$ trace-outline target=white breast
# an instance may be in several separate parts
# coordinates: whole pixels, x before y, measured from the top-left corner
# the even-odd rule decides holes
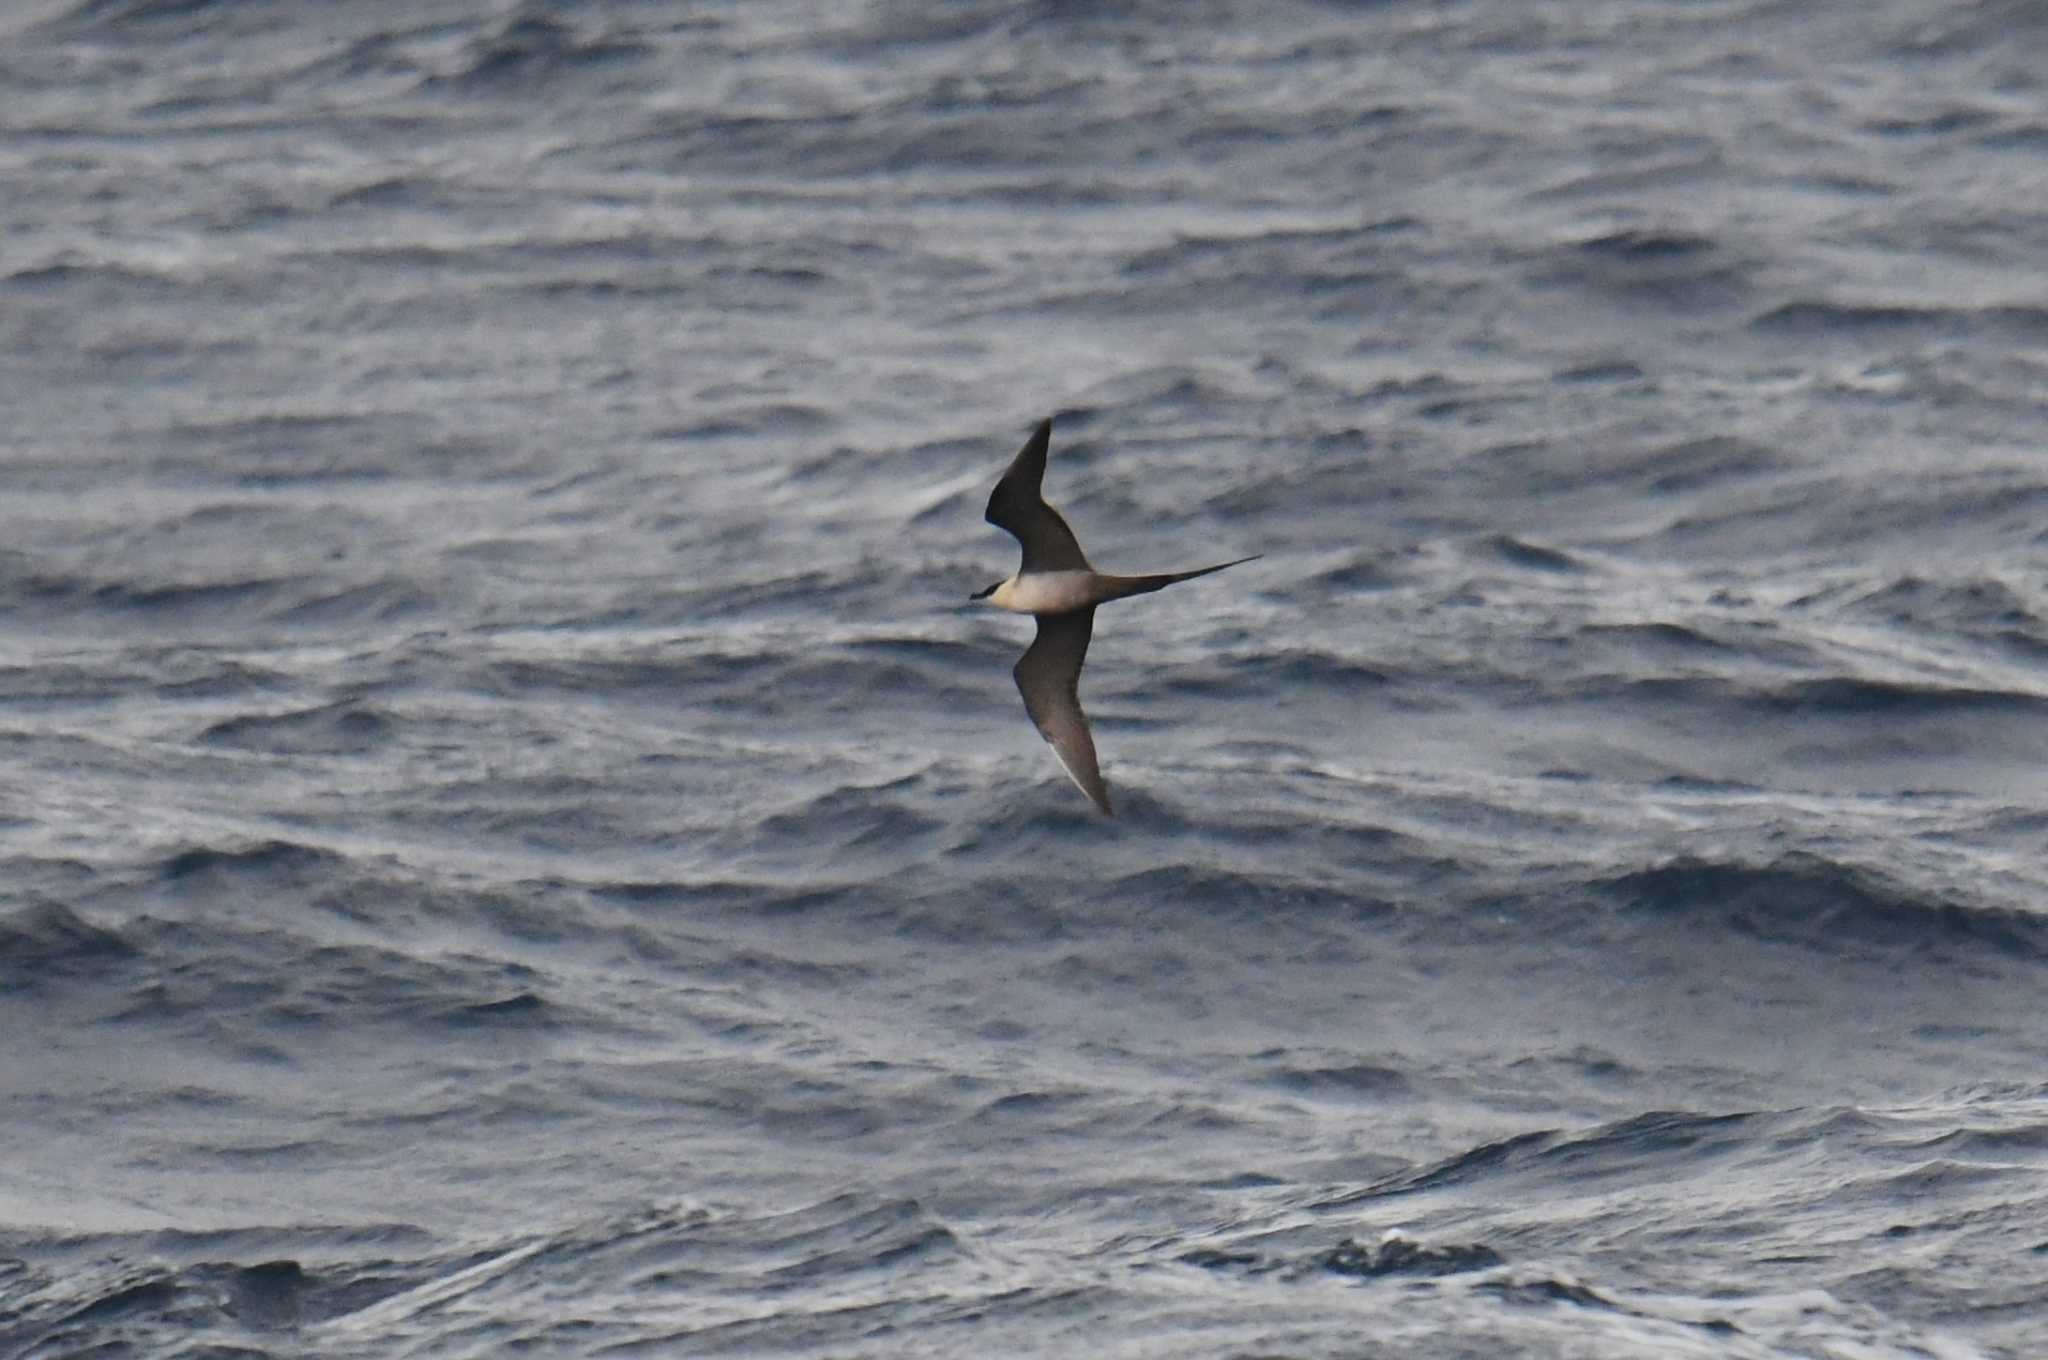
[[[989,598],[991,604],[1009,611],[1030,614],[1061,613],[1084,607],[1093,602],[1092,585],[1095,573],[1079,570],[1052,571],[1016,575],[998,587]]]

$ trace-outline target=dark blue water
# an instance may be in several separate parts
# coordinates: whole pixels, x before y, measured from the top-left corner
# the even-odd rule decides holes
[[[0,19],[0,1355],[23,1356],[1573,1357],[2031,1358],[2048,1347],[2048,463],[2048,97],[2037,8],[2005,3],[747,4],[38,0]],[[964,599],[1015,566],[1015,544],[980,518],[993,479],[1042,415],[1057,417],[1048,489],[1105,571],[1154,572],[1259,552],[1261,561],[1101,612],[1082,690],[1121,816],[1097,818],[1029,727],[1008,673],[1031,628]]]

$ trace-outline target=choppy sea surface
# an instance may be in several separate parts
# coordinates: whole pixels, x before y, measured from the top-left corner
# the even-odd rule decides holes
[[[2037,4],[1747,0],[748,4],[23,0],[0,17],[0,1347],[6,1357],[1558,1357],[2026,1358],[2048,1353],[2048,98]],[[1262,560],[1101,612],[1082,689],[1120,816],[1094,815],[1030,727],[1008,674],[1031,625],[965,601],[1017,561],[982,504],[1033,423],[1056,417],[1048,490],[1105,571]]]

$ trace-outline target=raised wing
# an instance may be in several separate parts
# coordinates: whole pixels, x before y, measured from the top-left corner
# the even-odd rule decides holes
[[[1051,430],[1051,419],[1042,420],[994,488],[985,511],[986,520],[1014,535],[1023,547],[1021,572],[1092,570],[1073,532],[1058,512],[1044,502],[1041,490]]]
[[[1105,815],[1113,815],[1107,787],[1100,774],[1090,730],[1078,698],[1078,681],[1092,633],[1093,608],[1037,617],[1037,636],[1013,669],[1014,676],[1030,717],[1074,782]]]

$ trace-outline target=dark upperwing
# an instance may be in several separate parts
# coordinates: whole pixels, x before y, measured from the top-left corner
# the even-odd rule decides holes
[[[1052,748],[1063,769],[1103,814],[1114,815],[1107,786],[1101,775],[1089,727],[1078,698],[1078,681],[1091,637],[1094,609],[1088,608],[1057,615],[1039,615],[1035,640],[1016,664],[1012,673],[1032,721]]]
[[[985,514],[986,520],[1016,537],[1022,546],[1022,572],[1092,570],[1073,532],[1059,513],[1043,501],[1041,489],[1052,423],[1050,418],[1042,420],[991,493]]]

